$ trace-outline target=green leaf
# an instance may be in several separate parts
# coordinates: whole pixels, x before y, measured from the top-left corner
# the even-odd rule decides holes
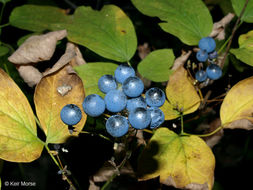
[[[247,64],[251,66],[253,66],[253,30],[252,30],[248,32],[248,33],[240,35],[238,42],[239,44],[239,48],[235,49],[231,49],[230,52],[236,56],[236,58]]]
[[[8,48],[4,46],[0,46],[0,56],[4,56],[5,55],[9,52],[9,48]]]
[[[57,7],[50,6],[28,5],[22,5],[24,6],[17,7],[12,11],[10,16],[9,21],[11,25],[19,28],[35,32],[41,32],[45,30],[58,30],[63,29],[63,24],[65,24],[71,22],[71,17],[67,16],[65,10],[57,8]]]
[[[210,15],[209,11],[205,5],[201,0],[177,0],[173,1],[165,0],[132,0],[132,2],[139,11],[146,15],[153,17],[159,17],[162,21],[159,25],[163,30],[176,36],[184,43],[190,45],[197,45],[199,40],[203,37],[207,36],[211,33],[213,24],[211,15]]]
[[[30,162],[40,157],[44,144],[37,136],[37,129],[35,120],[33,112],[31,107],[28,101],[23,93],[9,76],[0,68],[0,131],[0,158],[6,160],[16,162]]]
[[[253,1],[249,0],[249,1],[242,17],[241,16],[241,20],[249,23],[253,23]],[[239,17],[240,14],[243,8],[246,1],[247,0],[231,0],[232,5],[235,12],[238,17]]]
[[[175,57],[172,50],[170,49],[160,49],[162,50],[157,50],[152,52],[140,62],[137,69],[142,76],[148,79],[153,81],[158,82],[168,81],[169,79],[169,77],[172,73],[173,72],[169,69],[172,67],[174,60]]]
[[[73,24],[67,26],[68,36],[69,40],[86,47],[98,54],[106,58],[111,59],[116,61],[125,62],[130,60],[134,54],[136,50],[137,46],[137,41],[135,32],[134,27],[131,21],[128,17],[119,7],[112,5],[108,5],[103,7],[102,11],[97,11],[87,7],[82,6],[77,8],[74,14],[74,19]]]
[[[74,67],[74,69],[82,80],[84,85],[85,93],[86,96],[90,94],[98,94],[102,97],[106,96],[99,90],[98,85],[98,81],[101,76],[106,74],[113,75],[114,75],[114,71],[115,71],[118,65],[112,63],[102,62],[93,62],[95,63],[90,63]]]
[[[159,128],[152,137],[147,145],[142,152],[138,161],[138,167],[137,171],[141,180],[146,180],[154,178],[160,176],[160,182],[167,185],[172,185],[177,188],[183,188],[188,189],[192,184],[198,185],[203,188],[197,188],[200,189],[207,189],[211,190],[213,185],[214,177],[215,158],[211,150],[202,139],[198,137],[193,135],[189,136],[180,136],[170,130],[166,128]]]

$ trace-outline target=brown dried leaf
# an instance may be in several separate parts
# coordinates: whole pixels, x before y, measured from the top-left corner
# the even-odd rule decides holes
[[[17,64],[23,64],[36,63],[40,61],[50,60],[55,50],[57,41],[62,39],[67,36],[67,31],[65,30],[60,30],[58,31],[50,32],[46,34],[42,35],[35,35],[28,38],[8,59],[11,62]]]
[[[46,76],[55,72],[59,70],[69,63],[76,55],[75,50],[75,45],[71,43],[67,43],[66,51],[65,52],[60,58],[54,65],[52,68],[44,72],[43,75]]]
[[[74,50],[76,54],[76,56],[74,58],[70,63],[71,66],[77,66],[81,65],[86,64],[86,61],[84,60],[82,55],[77,45],[76,47],[75,45]]]
[[[172,70],[174,70],[174,71],[178,69],[179,67],[184,65],[187,60],[192,52],[193,51],[189,51],[187,52],[183,51],[180,57],[176,58],[173,65]]]
[[[212,33],[211,31],[210,37],[217,38],[215,39],[221,40],[225,39],[225,29],[226,25],[230,23],[233,18],[234,18],[235,14],[231,13],[229,13],[218,22],[215,22],[213,26]]]
[[[23,79],[28,85],[28,86],[32,87],[39,83],[39,82],[43,76],[41,72],[40,74],[40,71],[33,66],[29,65],[20,65],[22,66],[18,66],[17,69],[20,75]]]

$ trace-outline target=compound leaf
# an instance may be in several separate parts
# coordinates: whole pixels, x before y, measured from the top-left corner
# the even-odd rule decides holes
[[[203,37],[207,36],[211,33],[213,24],[212,18],[207,8],[204,3],[200,0],[178,0],[174,1],[164,0],[132,0],[132,2],[139,11],[146,15],[153,17],[159,17],[162,22],[159,25],[163,30],[176,36],[183,42],[189,45],[197,45],[199,40]]]
[[[161,49],[152,52],[142,60],[139,64],[137,69],[142,76],[150,80],[157,82],[162,82],[167,81],[169,80],[169,76],[173,73],[172,72],[170,69],[172,67],[175,57],[172,50],[170,49]]]
[[[113,5],[105,5],[101,11],[96,11],[89,7],[82,6],[77,8],[74,14],[74,18],[73,23],[67,26],[68,36],[69,40],[81,45],[85,46],[96,53],[106,58],[111,59],[117,61],[124,62],[129,61],[134,54],[136,50],[137,46],[137,40],[133,24],[126,14],[118,7]]]
[[[37,136],[37,129],[35,120],[33,112],[31,107],[27,99],[23,93],[11,78],[0,68],[0,131],[0,158],[6,160],[16,162],[30,162],[40,157],[41,153],[43,149],[43,143]]]
[[[144,149],[138,161],[138,172],[140,180],[146,180],[154,178],[160,176],[160,182],[167,185],[172,185],[177,188],[184,188],[188,189],[191,185],[195,184],[201,186],[201,189],[207,189],[211,190],[213,185],[214,175],[215,159],[213,154],[211,150],[202,139],[198,137],[193,135],[189,136],[180,136],[170,130],[166,128],[158,128],[155,133],[150,140],[148,144]]]
[[[241,20],[249,23],[253,23],[253,1],[249,0],[249,1],[245,10],[241,18]],[[247,0],[231,0],[232,5],[235,12],[238,17],[239,17],[240,14],[243,8],[246,1]]]
[[[44,76],[36,87],[34,97],[35,106],[37,115],[40,121],[42,128],[47,136],[46,143],[63,143],[71,136],[68,130],[68,126],[61,121],[60,114],[61,109],[67,104],[75,104],[82,110],[82,103],[85,96],[84,91],[83,84],[80,78],[75,74],[69,74],[65,66],[64,68],[50,75]],[[81,131],[86,121],[87,116],[82,112],[82,119],[77,125],[73,126],[77,132],[75,132],[71,135],[77,135],[80,133],[77,131]]]
[[[84,85],[86,96],[90,94],[98,94],[102,97],[104,97],[104,94],[99,90],[98,85],[98,81],[101,76],[106,74],[113,75],[114,75],[114,71],[115,71],[118,65],[112,63],[100,62],[93,62],[95,63],[90,63],[78,66],[74,68],[82,80]]]
[[[68,17],[65,10],[55,7],[51,6],[29,5],[22,5],[24,6],[17,7],[12,11],[10,16],[9,21],[11,25],[19,28],[35,32],[41,32],[45,30],[59,30],[63,29],[61,25],[71,22],[71,17]]]
[[[252,30],[248,32],[248,33],[240,35],[238,42],[239,44],[239,48],[235,49],[231,49],[230,52],[234,54],[236,57],[238,59],[247,64],[251,66],[253,66],[253,30]]]
[[[166,106],[168,107],[166,108],[171,110],[170,113],[175,113],[170,115],[174,118],[177,114],[176,113],[177,111],[179,117],[181,111],[183,114],[184,115],[189,114],[197,110],[200,104],[200,98],[193,85],[191,80],[188,77],[187,71],[181,66],[172,74],[166,88],[166,95],[170,106]]]
[[[253,91],[253,77],[249,77],[249,78],[243,80],[239,82],[230,89],[223,102],[221,106],[220,113],[220,115],[221,121],[225,128],[229,128],[233,129],[236,128],[249,129],[253,129],[253,95],[252,97]]]

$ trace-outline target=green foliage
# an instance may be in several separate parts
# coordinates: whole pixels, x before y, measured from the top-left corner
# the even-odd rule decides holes
[[[108,5],[103,7],[102,11],[97,11],[93,10],[89,7],[84,7],[84,6],[77,8],[73,17],[73,23],[66,26],[68,33],[68,38],[72,41],[76,43],[80,44],[90,49],[103,57],[117,61],[124,62],[129,61],[135,53],[137,46],[137,41],[135,31],[133,25],[131,21],[125,14],[121,9],[116,6],[112,5]]]
[[[22,5],[24,6],[17,7],[13,10],[10,16],[9,21],[11,25],[19,28],[35,32],[42,32],[45,30],[58,30],[62,29],[62,24],[70,23],[71,19],[71,18],[66,15],[65,11],[59,8],[50,6],[28,5]]]
[[[9,48],[6,47],[1,45],[0,48],[0,56],[3,56],[9,53]]]
[[[139,73],[144,77],[150,80],[157,82],[161,82],[168,81],[169,79],[169,77],[172,73],[171,68],[173,64],[175,58],[172,50],[170,49],[160,49],[162,50],[157,50],[152,52],[139,63],[137,68]]]
[[[252,12],[253,6],[253,2],[250,0],[249,1],[244,13],[241,18],[242,21],[250,23],[253,23],[253,10]],[[235,12],[237,16],[240,16],[240,14],[243,8],[246,1],[247,0],[231,0],[232,5]]]
[[[162,21],[159,25],[163,30],[176,36],[184,43],[190,45],[197,45],[199,40],[203,37],[207,36],[211,33],[213,24],[211,16],[207,8],[201,0],[184,0],[170,1],[158,0],[154,1],[148,0],[132,0],[132,2],[139,11],[146,15],[154,17],[159,17]]]
[[[118,65],[112,63],[100,62],[93,62],[95,63],[90,63],[75,67],[74,69],[78,74],[82,80],[84,85],[85,93],[86,96],[90,94],[98,94],[102,97],[104,97],[104,94],[99,90],[98,85],[98,81],[101,76],[106,74],[113,75],[114,75],[114,72]]]
[[[233,49],[230,50],[230,52],[234,54],[236,57],[238,59],[247,64],[251,66],[253,66],[253,33],[253,29],[246,34],[244,34],[240,35],[238,42],[239,44],[239,48]]]

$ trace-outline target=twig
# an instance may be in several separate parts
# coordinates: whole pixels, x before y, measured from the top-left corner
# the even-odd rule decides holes
[[[237,19],[232,31],[231,37],[228,43],[228,46],[227,47],[222,61],[220,66],[222,69],[225,63],[225,61],[227,57],[230,47],[232,43],[232,40],[238,27],[237,26],[239,25],[241,18],[242,17],[245,10],[249,1],[250,0],[246,0],[243,8],[241,11],[241,12],[238,18]]]

